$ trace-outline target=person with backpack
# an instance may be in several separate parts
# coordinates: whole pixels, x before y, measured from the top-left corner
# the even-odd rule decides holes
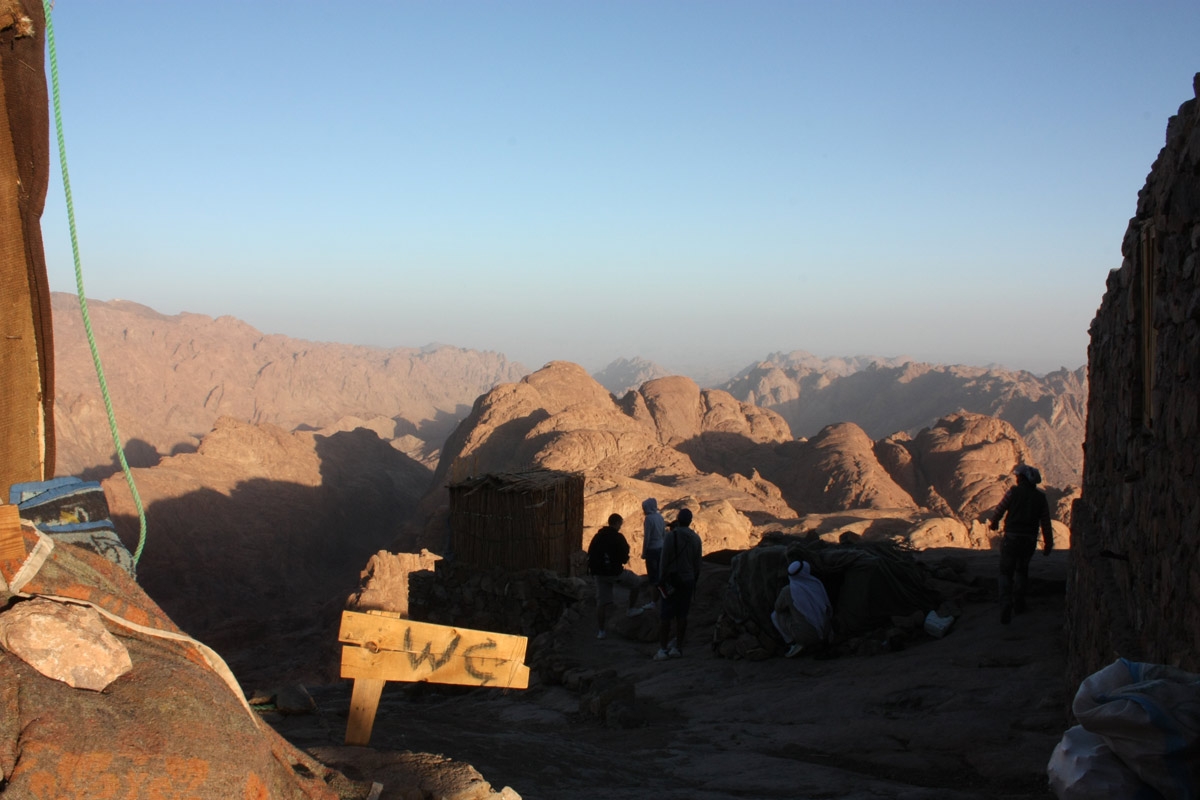
[[[1041,481],[1040,472],[1032,466],[1021,464],[1015,468],[1016,484],[1008,490],[993,513],[989,524],[992,530],[997,530],[1003,518],[1005,531],[1001,545],[999,591],[1002,606],[1000,622],[1009,625],[1012,614],[1024,612],[1029,563],[1036,549],[1039,527],[1044,541],[1043,552],[1047,557],[1055,547],[1048,503],[1045,493],[1036,487]]]
[[[657,661],[681,657],[687,630],[687,621],[694,592],[700,575],[702,552],[702,541],[697,533],[690,528],[693,517],[692,510],[685,508],[679,512],[674,523],[665,535],[659,582],[660,591],[663,596],[660,612],[660,648],[652,658]],[[675,624],[676,636],[671,640],[672,620]]]
[[[629,604],[632,609],[637,602],[638,590],[638,577],[624,567],[628,561],[630,553],[629,544],[620,530],[623,520],[621,515],[614,513],[608,518],[608,525],[600,528],[590,542],[588,550],[588,572],[595,577],[597,598],[597,639],[606,639],[606,620],[608,609],[613,603],[613,591],[616,584],[629,588]]]

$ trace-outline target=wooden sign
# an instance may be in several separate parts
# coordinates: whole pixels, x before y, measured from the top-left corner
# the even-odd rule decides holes
[[[424,682],[509,688],[528,688],[529,669],[524,663],[527,645],[527,637],[473,630],[413,621],[382,613],[363,613],[344,611],[338,638],[343,644],[341,676],[355,680],[345,744],[366,745],[369,739],[382,688],[387,681]]]

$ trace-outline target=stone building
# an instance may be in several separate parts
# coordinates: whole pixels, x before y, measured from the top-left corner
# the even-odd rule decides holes
[[[1122,243],[1123,265],[1109,274],[1105,296],[1090,329],[1088,414],[1082,493],[1073,513],[1067,617],[1069,686],[1120,657],[1200,670],[1200,330],[1200,100],[1186,101],[1167,124],[1166,142],[1151,170]],[[1193,80],[1193,91],[1200,96],[1200,73]]]

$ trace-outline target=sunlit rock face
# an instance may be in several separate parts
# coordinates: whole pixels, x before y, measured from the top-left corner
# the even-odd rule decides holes
[[[436,507],[444,503],[444,484],[473,475],[544,468],[585,473],[585,540],[615,512],[634,521],[623,530],[640,553],[641,500],[655,496],[670,518],[677,509],[689,506],[696,515],[696,528],[709,549],[743,549],[774,528],[826,536],[844,532],[891,538],[920,531],[919,540],[930,546],[990,547],[991,539],[978,520],[1001,499],[1016,465],[1030,460],[1030,451],[1012,425],[988,415],[962,413],[951,415],[911,437],[901,434],[876,442],[852,422],[828,426],[810,439],[794,440],[786,422],[776,413],[745,403],[720,390],[701,390],[691,379],[675,376],[651,380],[617,400],[575,364],[555,361],[516,384],[501,385],[478,399],[471,413],[448,440],[426,507],[435,528],[445,524]],[[926,522],[939,518],[947,522],[931,526]]]
[[[721,386],[739,399],[780,413],[797,436],[812,437],[829,424],[853,421],[875,440],[901,431],[913,435],[945,416],[960,411],[998,417],[1012,425],[1029,447],[1029,455],[1051,486],[1078,486],[1081,478],[1087,380],[1086,369],[1061,369],[1041,377],[1026,372],[1003,369],[925,364],[905,359],[857,358],[820,359],[802,351],[784,354],[777,352]]]

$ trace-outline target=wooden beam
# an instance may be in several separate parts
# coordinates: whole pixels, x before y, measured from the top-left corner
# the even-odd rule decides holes
[[[36,303],[35,288],[31,286],[23,219],[19,199],[20,182],[3,78],[6,70],[0,68],[0,133],[0,492],[6,496],[11,483],[45,480],[42,379],[33,309]]]
[[[357,746],[368,746],[381,693],[386,681],[382,679],[360,678],[354,680],[345,744]]]

